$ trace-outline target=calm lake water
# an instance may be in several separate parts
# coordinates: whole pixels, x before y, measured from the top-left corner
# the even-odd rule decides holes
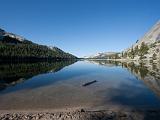
[[[126,63],[107,61],[103,60],[99,61],[78,61],[44,62],[34,63],[4,64],[0,64],[0,110],[30,110],[53,109],[70,108],[79,107],[93,109],[102,109],[127,108],[138,108],[149,109],[160,108],[160,65],[151,63],[150,64],[138,63]],[[83,85],[91,82],[91,84]]]

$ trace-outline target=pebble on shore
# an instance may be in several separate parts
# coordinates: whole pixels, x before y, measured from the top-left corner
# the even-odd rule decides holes
[[[160,116],[160,111],[130,111],[126,112],[120,111],[85,111],[84,109],[80,109],[82,110],[79,110],[71,112],[67,112],[51,113],[16,113],[0,113],[0,120],[159,120]]]

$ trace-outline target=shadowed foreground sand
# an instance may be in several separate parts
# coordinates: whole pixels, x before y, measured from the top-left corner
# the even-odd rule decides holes
[[[13,113],[9,112],[1,112],[0,115],[0,120],[160,120],[160,110],[149,110],[145,111],[141,110],[137,111],[106,111],[108,110],[102,111],[86,111],[83,109],[79,110],[78,110],[67,112],[15,112]]]

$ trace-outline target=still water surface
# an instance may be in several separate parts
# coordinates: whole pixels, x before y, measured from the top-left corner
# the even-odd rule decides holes
[[[140,108],[147,109],[160,108],[160,69],[157,64],[153,64],[148,65],[136,63],[124,63],[108,61],[80,61],[76,62],[74,61],[62,61],[60,62],[50,62],[30,63],[8,64],[0,64],[0,110],[24,110],[55,109],[80,107],[84,108],[99,109],[128,108]],[[94,81],[95,79],[96,81],[86,86],[82,86],[86,83]]]

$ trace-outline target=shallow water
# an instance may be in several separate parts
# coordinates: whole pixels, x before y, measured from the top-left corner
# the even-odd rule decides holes
[[[99,109],[127,108],[138,108],[149,109],[160,108],[160,76],[159,78],[160,69],[158,65],[156,64],[129,63],[124,63],[108,61],[77,61],[79,62],[71,61],[59,62],[50,62],[35,63],[3,64],[0,65],[0,110],[32,110],[51,109],[72,108],[77,107]],[[91,84],[83,85],[91,81]],[[92,83],[95,79],[96,81]]]

